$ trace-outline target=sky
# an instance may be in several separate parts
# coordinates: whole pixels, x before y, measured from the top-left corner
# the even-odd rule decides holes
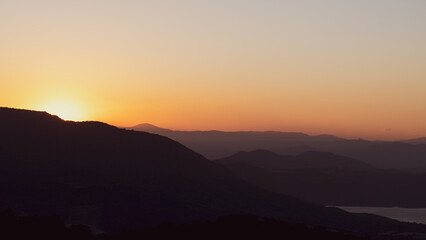
[[[0,106],[48,111],[69,120],[96,120],[119,126],[130,126],[147,122],[166,128],[185,130],[270,130],[302,132],[314,135],[325,133],[350,138],[397,140],[426,136],[426,0],[297,0],[293,1],[263,0],[145,0],[75,0],[71,1],[51,0],[0,0]]]

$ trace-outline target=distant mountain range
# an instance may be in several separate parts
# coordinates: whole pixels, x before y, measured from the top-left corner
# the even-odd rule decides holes
[[[162,136],[141,132],[124,130],[99,122],[78,122],[64,121],[47,113],[5,108],[0,109],[0,209],[10,208],[23,215],[45,215],[58,214],[69,223],[80,223],[90,225],[111,232],[118,231],[124,227],[152,226],[165,221],[176,223],[189,223],[195,219],[206,220],[232,214],[251,214],[263,217],[270,217],[294,223],[298,222],[362,234],[371,234],[411,232],[419,232],[426,233],[426,225],[403,223],[382,217],[368,214],[351,214],[341,210],[308,203],[289,196],[268,191],[240,179],[224,167],[209,160],[179,143]]]
[[[426,144],[426,137],[422,137],[424,138],[419,138],[413,139],[402,141],[403,142],[411,144]]]
[[[426,183],[426,173],[411,173],[392,170],[384,170],[375,168],[361,161],[328,153],[318,152],[308,152],[295,156],[283,156],[263,150],[248,152],[241,152],[225,158],[214,161],[225,166],[242,178],[271,191],[288,194],[305,200],[327,205],[347,206],[414,207],[426,207],[426,193],[421,189]]]
[[[225,165],[228,165],[238,163],[242,163],[274,172],[284,172],[295,169],[318,169],[320,170],[325,169],[359,171],[372,171],[376,169],[374,168],[364,162],[347,157],[339,156],[331,153],[310,151],[294,156],[290,155],[279,155],[266,150],[257,150],[249,152],[240,152],[226,158],[215,160],[215,162]]]
[[[375,167],[392,169],[392,168],[416,171],[426,171],[426,144],[422,144],[424,139],[410,140],[398,142],[355,140],[342,139],[331,135],[325,135],[311,136],[301,133],[276,132],[272,131],[264,132],[233,132],[211,131],[175,131],[167,129],[159,128],[150,124],[141,124],[127,129],[142,131],[163,135],[180,142],[186,146],[200,153],[210,159],[224,158],[240,151],[252,151],[258,149],[263,149],[282,154],[289,154],[296,155],[308,151],[315,151],[330,152],[340,155],[349,157],[363,161]]]

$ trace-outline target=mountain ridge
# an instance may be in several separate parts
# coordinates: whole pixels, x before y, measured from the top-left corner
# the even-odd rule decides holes
[[[394,169],[401,169],[409,171],[417,171],[426,172],[426,144],[413,144],[402,141],[371,141],[359,139],[348,139],[340,138],[330,135],[324,135],[312,136],[302,133],[268,132],[256,132],[252,131],[244,132],[191,131],[175,131],[171,130],[163,131],[158,131],[154,129],[130,128],[136,130],[142,130],[166,136],[180,142],[211,160],[227,157],[237,152],[244,151],[252,151],[258,149],[264,149],[284,155],[295,155],[311,150],[326,152],[330,152],[335,154],[349,157],[363,161],[377,168]]]
[[[426,195],[420,186],[426,185],[426,173],[416,173],[393,170],[386,170],[375,168],[357,160],[328,153],[309,152],[294,156],[282,156],[266,151],[254,151],[252,152],[241,152],[226,158],[215,161],[223,165],[245,180],[269,190],[298,197],[303,200],[315,202],[319,204],[339,206],[360,206],[391,207],[395,206],[413,208],[426,208]]]
[[[10,208],[28,215],[59,215],[72,224],[86,224],[111,232],[120,231],[123,227],[132,228],[142,226],[153,226],[165,221],[177,223],[188,223],[194,220],[207,220],[226,215],[242,213],[257,215],[261,217],[272,217],[294,223],[301,222],[311,225],[322,225],[332,229],[367,234],[377,234],[381,232],[426,232],[426,226],[399,222],[379,216],[360,214],[351,214],[335,208],[328,208],[302,201],[293,197],[268,191],[240,179],[227,169],[207,159],[177,142],[162,136],[143,132],[123,130],[103,123],[93,122],[73,122],[65,121],[49,115],[21,110],[0,108],[0,190],[2,194],[0,201],[0,209]]]
[[[419,138],[412,139],[401,141],[402,142],[412,144],[426,144],[426,137],[423,137]]]
[[[340,156],[328,152],[308,151],[295,156],[289,155],[280,155],[267,150],[259,149],[261,150],[247,151],[239,152],[227,158],[213,160],[225,166],[226,165],[236,163],[242,163],[251,165],[255,167],[263,168],[269,171],[284,171],[294,169],[312,168],[319,169],[345,169],[355,171],[372,171],[376,169],[364,162],[354,159],[348,157]]]
[[[264,133],[281,134],[297,136],[317,137],[320,138],[327,138],[331,140],[334,139],[344,139],[330,134],[326,134],[310,135],[305,133],[299,132],[288,132],[272,130],[260,131],[247,130],[235,131],[210,130],[192,130],[188,131],[180,130],[174,130],[166,128],[162,128],[150,123],[143,123],[130,127],[124,127],[127,129],[137,130],[142,131],[155,130],[171,132],[188,133],[228,133],[232,134],[245,133]]]

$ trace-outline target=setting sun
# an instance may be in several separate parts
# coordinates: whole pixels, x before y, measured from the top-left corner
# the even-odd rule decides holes
[[[77,105],[73,103],[69,102],[51,102],[41,107],[41,110],[45,111],[51,114],[56,115],[61,118],[65,120],[70,120],[79,121],[83,120],[83,112],[81,108]]]

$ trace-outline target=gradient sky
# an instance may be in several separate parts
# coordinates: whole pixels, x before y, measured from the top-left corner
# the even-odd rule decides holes
[[[46,110],[64,107],[80,113],[69,116],[75,120],[98,120],[121,126],[129,126],[147,122],[166,128],[189,130],[272,130],[304,132],[310,134],[328,133],[344,137],[374,139],[402,139],[426,136],[426,0],[298,0],[292,1],[262,0],[154,0],[75,0],[71,1],[51,0],[0,0],[0,106]]]

